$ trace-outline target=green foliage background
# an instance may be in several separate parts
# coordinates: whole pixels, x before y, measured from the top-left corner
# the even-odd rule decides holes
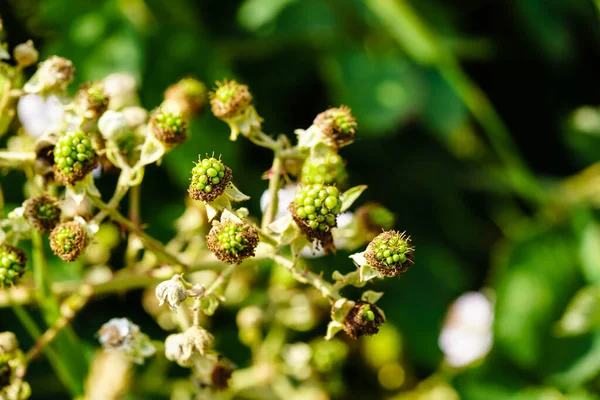
[[[463,399],[600,399],[600,297],[597,286],[600,276],[600,234],[594,201],[568,202],[561,197],[560,180],[597,161],[600,155],[599,135],[562,129],[570,112],[579,106],[599,103],[600,23],[594,2],[585,0],[451,1],[435,0],[231,0],[209,1],[177,0],[13,0],[0,5],[10,46],[32,37],[44,55],[57,54],[71,59],[77,68],[77,83],[100,78],[112,72],[128,71],[140,79],[142,104],[150,109],[160,103],[164,87],[189,74],[208,82],[233,77],[250,86],[266,132],[292,134],[294,129],[308,127],[317,113],[332,105],[347,104],[352,108],[360,126],[357,143],[343,150],[353,184],[370,184],[363,201],[376,200],[397,213],[397,228],[409,232],[416,246],[416,266],[398,280],[386,280],[377,286],[386,292],[381,302],[389,321],[401,331],[404,366],[420,380],[437,371],[443,358],[436,342],[449,304],[463,292],[488,287],[496,291],[495,347],[482,365],[448,377]],[[143,185],[142,215],[152,235],[166,240],[172,233],[172,221],[183,211],[189,172],[198,153],[217,152],[235,172],[236,184],[254,199],[248,205],[252,213],[259,213],[258,201],[267,184],[259,178],[270,165],[269,152],[252,146],[248,141],[228,142],[228,127],[207,112],[191,123],[191,139],[165,157],[164,168],[149,170]],[[108,318],[125,313],[150,333],[161,334],[139,305],[139,293],[91,304],[73,325],[82,338],[94,346],[94,332]],[[392,394],[378,387],[375,373],[359,360],[343,370],[348,391],[355,398],[379,398]],[[249,354],[237,341],[233,312],[218,312],[214,333],[229,356],[242,365]],[[556,326],[572,298],[584,286],[590,301],[571,311],[582,314],[587,324],[574,336],[560,336]],[[32,369],[35,398],[59,398],[62,392],[46,364],[38,363]],[[314,261],[314,270],[348,272],[353,266],[343,253]],[[9,207],[22,201],[17,173],[1,177]],[[10,311],[1,311],[0,330],[13,330],[16,323]],[[506,136],[492,109],[486,107],[486,95],[508,128]],[[101,190],[113,187],[115,178],[107,175],[99,184]]]

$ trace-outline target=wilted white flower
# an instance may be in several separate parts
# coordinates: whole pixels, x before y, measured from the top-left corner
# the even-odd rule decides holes
[[[126,119],[123,113],[111,110],[106,110],[99,119],[97,124],[100,132],[105,139],[109,140],[117,138],[129,130],[128,124]]]
[[[147,358],[153,355],[156,350],[147,335],[143,334],[138,326],[130,321],[126,318],[113,318],[102,326],[98,333],[100,342],[104,349],[112,351],[116,351],[128,356],[135,362],[141,364]]]
[[[157,285],[155,292],[156,297],[159,301],[159,305],[162,306],[166,301],[172,310],[176,311],[181,303],[187,299],[188,295],[180,274],[175,274],[170,280],[164,281]]]
[[[183,333],[175,334],[168,336],[165,342],[165,355],[168,360],[177,362],[180,366],[187,367],[192,365],[194,355],[199,355],[204,356],[206,352],[212,345],[214,338],[209,332],[198,326],[192,326]]]
[[[23,89],[26,93],[38,93],[42,94],[57,93],[64,93],[68,85],[73,81],[75,73],[75,69],[71,61],[62,57],[56,56],[51,56],[40,64],[36,72],[24,86]]]
[[[38,137],[45,133],[59,130],[61,128],[64,111],[61,103],[58,97],[54,95],[47,96],[46,98],[37,94],[27,94],[20,98],[17,105],[17,114],[26,134],[33,137]]]
[[[127,107],[122,110],[122,112],[126,120],[129,127],[133,129],[141,125],[146,123],[148,119],[148,111],[141,107],[135,106],[130,106],[132,107]]]
[[[298,184],[294,183],[288,183],[282,188],[278,190],[278,209],[274,221],[285,216],[289,213],[288,208],[290,204],[294,199]],[[265,213],[270,203],[270,191],[266,190],[262,195],[260,200],[260,204],[262,213]]]
[[[138,104],[138,98],[137,93],[138,85],[135,77],[128,73],[115,73],[106,77],[103,81],[105,93],[109,96],[109,109],[117,110],[129,106],[133,106]]]
[[[443,328],[439,338],[439,345],[445,355],[446,362],[453,367],[460,367],[465,366],[487,355],[493,344],[493,336],[492,329],[494,314],[492,302],[483,294],[479,292],[467,292],[459,297],[450,308]]]

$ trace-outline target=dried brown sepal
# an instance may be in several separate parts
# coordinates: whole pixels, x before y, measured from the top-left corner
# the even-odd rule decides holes
[[[234,80],[230,81],[225,80],[224,82],[217,82],[217,88],[209,94],[212,113],[219,119],[228,119],[237,116],[252,104],[252,96],[250,93],[247,85],[240,84]],[[225,95],[221,96],[221,92]]]
[[[86,117],[92,119],[97,119],[107,110],[109,102],[109,98],[104,89],[104,86],[102,82],[88,82],[81,86],[77,94],[77,101],[79,101],[81,106],[86,111]]]
[[[60,224],[53,229],[50,235],[50,246],[53,252],[64,261],[69,262],[75,261],[85,250],[90,240],[86,230],[79,222],[73,221],[69,221]]]
[[[211,373],[211,382],[213,387],[217,390],[224,390],[228,389],[229,385],[229,381],[235,368],[235,367],[231,361],[224,359],[220,359],[215,365]]]
[[[394,277],[404,273],[414,264],[414,248],[410,246],[411,239],[410,236],[406,236],[402,233],[390,230],[382,233],[375,237],[368,245],[364,255],[369,265],[376,269],[382,276],[389,277]],[[391,264],[386,264],[376,257],[377,244],[381,242],[386,242],[393,237],[399,237],[406,242],[407,250],[404,254],[406,260],[395,262]]]
[[[336,249],[335,247],[331,230],[326,231],[314,230],[307,224],[305,220],[299,218],[296,212],[296,204],[292,201],[289,206],[289,210],[291,214],[294,221],[299,228],[302,233],[311,243],[315,241],[317,242],[317,247],[322,248],[325,254],[336,253]]]
[[[59,202],[55,197],[46,194],[39,196],[30,198],[25,202],[24,209],[24,214],[32,226],[41,233],[44,234],[50,232],[60,221],[60,217],[61,211]]]
[[[218,184],[212,186],[212,191],[207,193],[203,190],[196,189],[190,185],[188,189],[189,196],[194,200],[198,200],[203,201],[208,203],[213,201],[223,193],[227,187],[231,183],[232,177],[232,171],[229,167],[225,166],[225,175]]]
[[[215,222],[209,233],[206,237],[207,246],[217,259],[228,264],[239,264],[246,259],[254,256],[256,247],[259,242],[259,236],[257,230],[252,226],[247,224],[225,223]],[[224,248],[222,242],[218,239],[223,230],[230,227],[239,228],[239,233],[243,239],[241,248]]]
[[[362,301],[357,301],[354,307],[349,312],[344,321],[344,330],[351,338],[356,339],[362,336],[370,336],[378,333],[380,326],[386,321],[385,316],[381,310],[373,304]]]
[[[346,106],[341,106],[337,108],[331,108],[317,115],[313,123],[318,127],[328,140],[330,145],[337,147],[342,147],[353,142],[355,138],[357,124],[355,118],[352,116],[350,108]]]
[[[73,171],[67,175],[60,170],[56,164],[53,165],[53,172],[54,180],[59,183],[66,186],[71,186],[80,181],[88,174],[94,170],[98,164],[98,157],[94,156],[92,163],[79,169],[73,169]]]

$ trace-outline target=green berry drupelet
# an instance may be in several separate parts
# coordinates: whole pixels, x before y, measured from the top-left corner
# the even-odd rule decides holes
[[[323,157],[311,157],[307,158],[303,165],[301,173],[301,183],[306,184],[314,184],[321,183],[326,185],[330,185],[334,184],[342,187],[345,186],[347,179],[346,169],[342,157],[335,153],[331,153]]]
[[[237,116],[243,113],[252,103],[252,96],[249,91],[247,85],[240,84],[233,80],[231,81],[217,82],[217,87],[214,92],[210,92],[210,98],[211,110],[216,117],[223,120],[229,119]]]
[[[240,223],[229,222],[216,223],[212,228],[206,238],[207,246],[218,259],[229,264],[238,264],[250,257],[254,256],[256,247],[259,241],[258,231],[251,225]]]
[[[182,116],[174,113],[159,109],[154,112],[150,118],[149,125],[151,130],[157,139],[166,145],[171,146],[179,144],[185,141],[187,137],[187,125]]]
[[[410,246],[410,238],[401,233],[394,231],[386,231],[375,237],[368,245],[364,255],[368,263],[378,271],[382,276],[393,277],[406,272],[413,263],[414,257],[414,248]]]
[[[24,209],[24,214],[32,226],[41,233],[44,234],[50,232],[60,221],[61,209],[58,200],[52,196],[43,194],[45,195],[30,198],[25,202]]]
[[[202,112],[207,100],[207,88],[204,83],[194,78],[189,77],[183,79],[167,88],[164,95],[165,99],[177,103],[183,114],[196,114]]]
[[[25,272],[27,259],[23,250],[3,242],[0,246],[0,288],[13,285],[18,281]]]
[[[225,165],[220,160],[213,157],[208,157],[203,159],[199,157],[199,161],[192,170],[191,184],[188,189],[189,196],[195,200],[201,200],[207,202],[212,202],[223,193],[227,186],[231,182],[232,176],[231,169]]]
[[[344,321],[344,330],[351,338],[356,339],[362,336],[370,336],[378,333],[380,327],[386,320],[383,311],[375,305],[367,302],[357,301],[354,307],[349,312]]]
[[[337,108],[331,108],[317,115],[313,123],[313,124],[319,128],[326,138],[329,144],[334,147],[342,147],[352,143],[355,137],[357,124],[355,118],[352,116],[350,108],[344,106]]]
[[[55,254],[65,261],[70,262],[75,261],[85,250],[89,242],[89,237],[87,231],[79,222],[73,221],[69,221],[60,224],[53,229],[50,236],[50,247]]]
[[[337,215],[340,213],[342,204],[338,187],[318,184],[313,184],[301,187],[296,194],[294,200],[290,205],[290,209],[293,218],[296,223],[305,236],[311,241],[317,240],[326,252],[330,251],[334,251],[331,229],[336,226]]]
[[[109,102],[109,97],[105,92],[103,82],[90,82],[83,85],[79,90],[77,96],[77,100],[85,117],[91,119],[97,119],[107,110]]]
[[[89,135],[81,131],[73,131],[66,133],[59,138],[54,148],[54,176],[55,180],[65,185],[72,185],[81,180],[94,169],[97,163],[97,158]]]

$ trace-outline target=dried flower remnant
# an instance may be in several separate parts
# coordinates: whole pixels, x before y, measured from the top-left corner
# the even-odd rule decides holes
[[[364,301],[357,301],[353,308],[352,307],[345,318],[343,330],[352,338],[356,339],[362,336],[370,336],[376,334],[379,330],[379,328],[386,320],[382,310],[375,305]]]
[[[181,275],[177,274],[172,277],[172,278],[157,285],[155,293],[161,307],[166,301],[173,311],[177,311],[179,305],[187,299],[188,295],[187,291],[182,281]]]
[[[104,349],[121,353],[125,355],[135,362],[141,364],[147,358],[153,355],[156,351],[147,335],[141,332],[139,326],[124,318],[113,318],[102,326],[98,333],[99,340]]]
[[[58,200],[54,197],[49,195],[40,195],[42,196],[33,197],[27,200],[24,205],[24,214],[32,226],[40,232],[44,234],[49,232],[60,222],[61,210]]]
[[[90,239],[88,233],[83,225],[76,221],[68,221],[60,224],[53,229],[50,235],[50,246],[55,254],[65,261],[70,262],[75,261],[86,249]]]
[[[215,256],[220,260],[229,264],[238,264],[246,259],[254,256],[256,247],[259,241],[258,231],[253,226],[243,223],[237,223],[230,221],[224,221],[215,224],[207,236],[206,241],[208,247]]]
[[[173,146],[181,143],[185,141],[187,137],[187,125],[180,115],[160,109],[154,112],[150,118],[149,125],[151,131],[158,140],[168,146]]]

